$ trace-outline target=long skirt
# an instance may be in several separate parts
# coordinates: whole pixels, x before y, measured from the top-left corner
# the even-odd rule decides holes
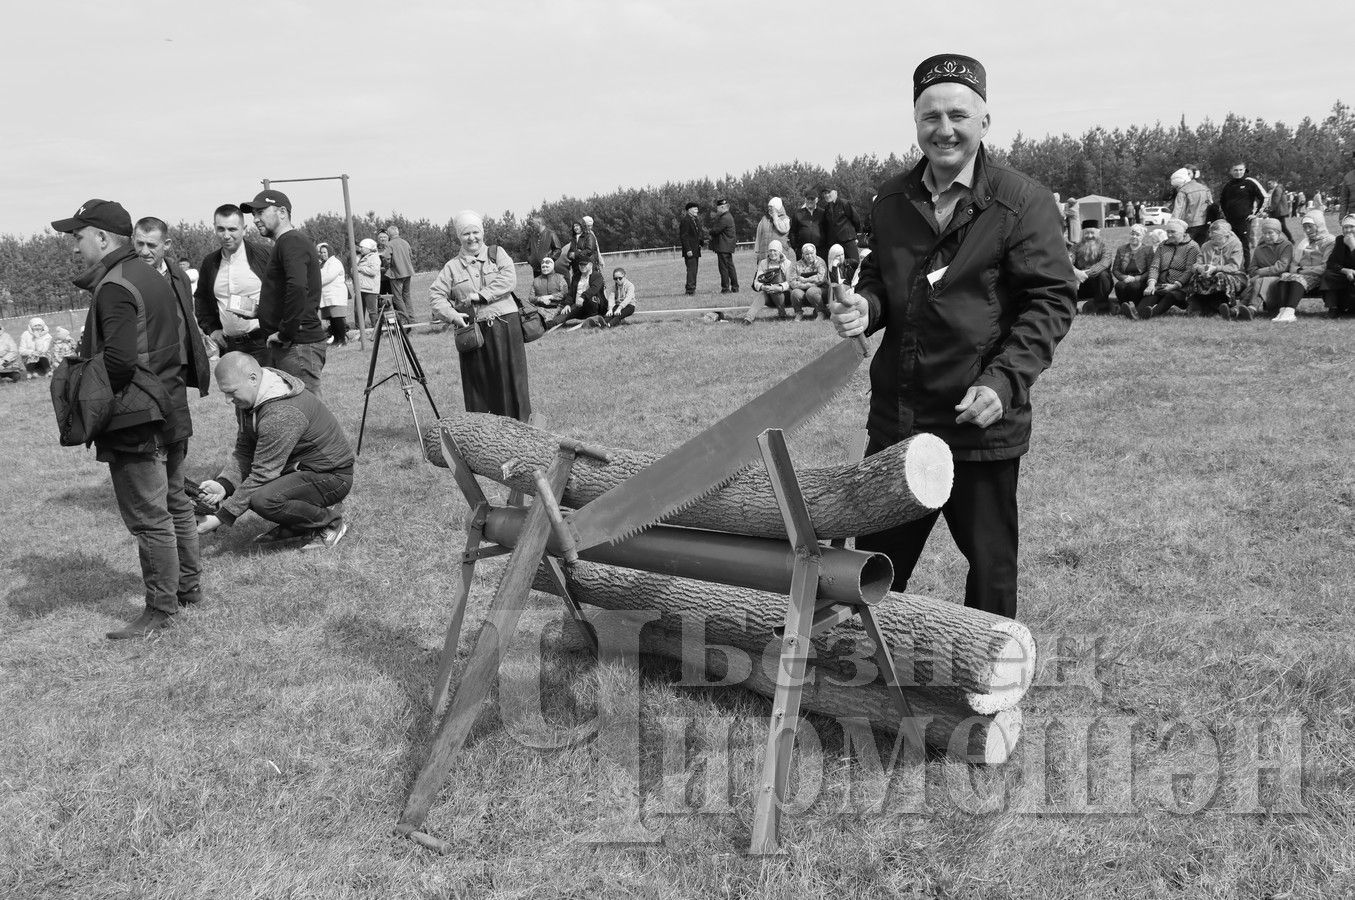
[[[480,322],[479,327],[484,338],[484,346],[477,350],[460,353],[460,367],[465,406],[467,412],[486,412],[527,422],[531,414],[526,353],[521,332],[520,317],[516,312],[493,319]]]
[[[1212,294],[1223,294],[1229,302],[1235,301],[1247,287],[1247,279],[1245,275],[1238,273],[1215,272],[1210,275],[1195,275],[1191,277],[1186,286],[1189,293],[1197,295]]]

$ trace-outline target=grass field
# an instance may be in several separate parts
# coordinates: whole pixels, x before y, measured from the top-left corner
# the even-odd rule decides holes
[[[141,596],[135,549],[116,512],[106,471],[88,452],[58,449],[44,383],[2,387],[6,551],[0,559],[0,898],[773,897],[1329,898],[1355,895],[1355,653],[1352,649],[1355,533],[1351,378],[1355,323],[1325,321],[1306,305],[1293,327],[1194,320],[1079,319],[1035,391],[1035,439],[1022,467],[1021,614],[1040,640],[1043,667],[1025,703],[1026,733],[1012,763],[984,771],[937,755],[894,772],[892,793],[875,809],[871,765],[847,754],[837,724],[817,717],[801,748],[796,807],[784,821],[785,856],[747,858],[752,788],[769,702],[741,691],[684,687],[672,666],[647,662],[642,675],[545,649],[539,674],[547,720],[563,729],[629,698],[638,704],[639,783],[596,742],[539,750],[488,706],[426,826],[454,848],[440,857],[390,835],[433,728],[426,702],[456,575],[464,508],[447,473],[422,462],[407,406],[392,384],[375,392],[344,545],[319,559],[250,545],[263,523],[250,516],[204,543],[206,600],[159,640],[115,645],[102,633],[137,613]],[[529,348],[533,401],[554,431],[606,444],[669,449],[833,344],[824,322],[717,327],[693,318],[551,335]],[[857,454],[867,399],[864,368],[842,400],[790,439],[799,465]],[[356,439],[367,360],[355,345],[329,355],[325,396]],[[233,418],[216,394],[194,402],[193,475],[213,474],[229,442]],[[940,525],[910,587],[952,601],[963,592],[964,563]],[[440,408],[460,409],[460,387],[450,334],[413,336]],[[644,305],[682,301],[677,260],[629,263]],[[501,566],[488,561],[472,593],[463,656]],[[617,846],[630,803],[658,843]],[[697,300],[716,306],[711,259]],[[1257,776],[1247,747],[1280,766]]]

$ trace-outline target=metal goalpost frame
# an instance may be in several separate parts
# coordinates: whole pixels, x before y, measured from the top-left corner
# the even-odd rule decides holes
[[[352,281],[354,288],[353,306],[354,318],[359,334],[360,349],[365,352],[365,336],[362,315],[366,310],[360,310],[362,299],[356,283],[356,263],[358,258],[354,230],[349,188],[349,176],[345,174],[335,176],[283,179],[271,179],[265,178],[261,180],[265,190],[269,190],[272,184],[309,182],[337,180],[341,181],[344,206],[344,212],[350,256],[350,270],[346,274]]]

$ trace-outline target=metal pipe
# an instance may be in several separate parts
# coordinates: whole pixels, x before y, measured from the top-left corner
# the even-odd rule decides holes
[[[784,594],[789,592],[796,558],[795,551],[787,541],[672,526],[656,525],[620,543],[597,545],[577,554],[584,560],[655,573]],[[818,596],[820,603],[876,604],[884,598],[893,580],[892,564],[884,554],[821,546]],[[490,510],[485,526],[484,539],[508,547],[515,545],[527,511],[521,508],[501,507]],[[553,533],[546,546],[551,555],[561,556],[565,549]]]

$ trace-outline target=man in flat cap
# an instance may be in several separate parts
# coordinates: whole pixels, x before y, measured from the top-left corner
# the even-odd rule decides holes
[[[715,201],[715,212],[708,229],[710,249],[716,254],[722,294],[739,292],[738,278],[732,260],[737,241],[735,223],[726,198],[720,198]]]
[[[698,219],[700,206],[694,202],[687,202],[679,226],[679,234],[680,244],[685,264],[686,277],[685,282],[685,291],[687,295],[695,295],[697,278],[704,234]]]
[[[922,431],[945,439],[955,458],[954,487],[941,513],[969,565],[965,604],[1014,619],[1017,611],[1017,469],[1031,437],[1031,384],[1049,364],[1075,313],[1076,284],[1062,236],[1058,210],[1049,191],[1027,177],[987,157],[982,141],[989,127],[985,71],[976,59],[945,53],[922,62],[914,72],[914,120],[924,159],[910,171],[882,183],[872,208],[874,252],[865,257],[855,289],[840,286],[832,308],[834,325],[843,337],[885,332],[872,364],[868,454]],[[889,554],[895,569],[894,590],[904,590],[939,513],[887,531],[858,537],[857,548]]]
[[[137,543],[145,591],[145,609],[131,624],[106,635],[112,640],[144,637],[168,626],[180,607],[201,599],[199,548],[193,504],[184,493],[183,464],[192,430],[186,386],[207,394],[205,350],[194,322],[192,303],[137,256],[132,247],[133,224],[126,210],[116,202],[93,199],[82,205],[71,218],[52,222],[53,230],[74,236],[76,254],[89,268],[73,283],[93,294],[78,355],[84,358],[102,356],[110,388],[119,397],[107,429],[94,437],[98,461],[107,462],[119,512]]]
[[[269,357],[265,364],[299,378],[306,388],[317,396],[321,396],[321,375],[325,362],[328,331],[319,314],[321,287],[319,255],[314,242],[291,223],[292,205],[286,194],[273,190],[263,190],[252,200],[239,205],[243,212],[252,214],[260,234],[275,241],[262,279],[256,316],[267,337]]]

